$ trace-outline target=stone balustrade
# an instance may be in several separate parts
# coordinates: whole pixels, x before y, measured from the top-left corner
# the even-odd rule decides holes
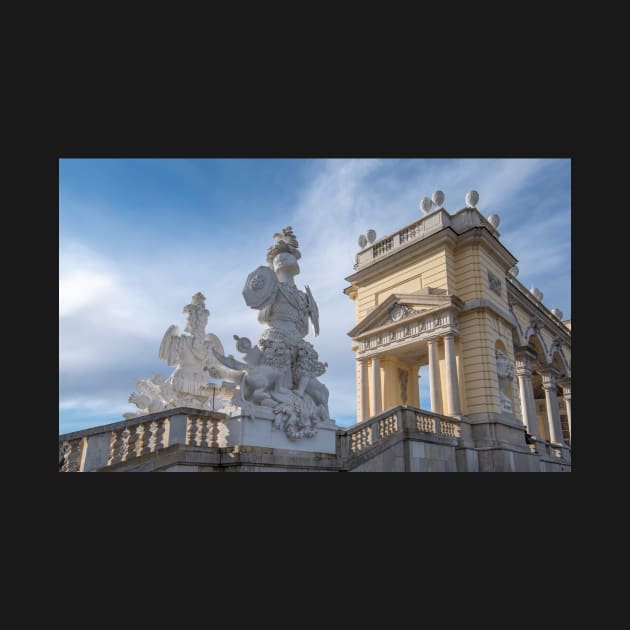
[[[443,209],[437,210],[404,227],[396,232],[381,239],[359,252],[356,256],[355,269],[359,269],[366,265],[416,241],[424,238],[446,227],[452,227],[456,232],[460,233],[469,228],[483,226],[489,229],[493,234],[498,234],[497,229],[475,210],[471,208],[465,208],[452,215]]]
[[[427,433],[443,437],[452,438],[461,438],[461,431],[460,422],[453,418],[430,412],[422,411],[419,412],[415,411],[416,428],[422,433]]]
[[[140,463],[150,456],[176,445],[203,448],[227,448],[227,427],[225,423],[225,414],[189,408],[178,408],[59,436],[59,472],[77,472],[104,471],[119,464],[136,460]],[[384,444],[393,436],[405,434],[420,439],[454,444],[460,435],[459,420],[411,407],[401,406],[387,411],[355,426],[337,431],[337,452],[340,468],[345,468],[350,460]]]
[[[432,440],[457,439],[461,437],[460,421],[458,419],[411,407],[400,406],[347,429],[338,431],[338,445],[337,452],[340,457],[350,457],[366,452],[382,443],[392,435],[399,434],[406,430],[409,435],[414,435],[419,438],[424,437],[430,434]]]
[[[226,447],[227,428],[224,422],[226,415],[222,413],[206,411],[190,408],[177,408],[143,416],[86,430],[65,434],[59,436],[59,472],[87,472],[125,462],[148,455],[175,445],[206,447]]]
[[[336,430],[336,449],[329,454],[279,450],[275,455],[266,448],[261,453],[258,448],[227,440],[229,420],[225,414],[189,408],[179,408],[59,436],[59,472],[99,472],[126,470],[192,469],[201,465],[222,470],[234,465],[278,468],[296,466],[302,457],[303,469],[341,472],[368,469],[391,470],[391,463],[386,463],[387,458],[400,460],[397,465],[412,471],[456,471],[455,450],[467,448],[464,437],[470,428],[466,419],[448,416],[409,406],[398,406],[353,426]],[[538,457],[541,464],[532,464],[532,470],[551,470],[565,466],[570,462],[569,449],[540,440],[529,444],[529,454]]]

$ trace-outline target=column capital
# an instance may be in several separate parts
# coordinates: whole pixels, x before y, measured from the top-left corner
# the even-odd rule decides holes
[[[428,345],[436,345],[441,336],[434,336],[427,338],[426,341]]]
[[[515,356],[516,370],[516,376],[531,377],[532,373],[532,363],[531,358],[525,355]]]
[[[446,339],[449,338],[454,338],[455,334],[453,331],[448,331],[441,335],[441,336]]]
[[[541,372],[543,389],[547,390],[555,390],[556,382],[555,375],[553,370],[549,370],[544,372]]]
[[[569,378],[561,378],[556,381],[559,386],[563,389],[563,395],[566,397],[571,395],[571,379]]]

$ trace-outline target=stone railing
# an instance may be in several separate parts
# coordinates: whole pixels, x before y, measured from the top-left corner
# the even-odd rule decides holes
[[[448,417],[412,407],[399,406],[363,422],[357,424],[345,430],[338,431],[338,442],[337,451],[339,456],[343,458],[362,454],[377,446],[395,434],[402,434],[405,429],[410,434],[431,434],[432,438],[440,441],[444,439],[456,439],[461,437],[460,421],[452,417]]]
[[[452,227],[458,234],[470,228],[482,226],[487,228],[491,233],[499,235],[497,231],[475,208],[465,208],[452,215],[443,209],[437,210],[402,228],[396,232],[383,238],[361,251],[356,256],[355,269],[358,269],[403,247],[414,241],[420,240],[446,227]]]
[[[355,266],[358,268],[386,255],[411,242],[422,238],[445,227],[450,224],[449,217],[446,212],[437,212],[423,218],[380,240],[357,254]]]
[[[536,455],[552,459],[557,459],[571,461],[571,449],[569,445],[565,443],[562,445],[554,444],[545,440],[537,440],[529,441],[528,446],[529,451],[532,455]]]
[[[402,419],[401,410],[400,408],[389,413],[386,413],[349,428],[345,433],[341,452],[351,454],[359,453],[374,445],[388,437],[402,430]]]
[[[177,444],[181,445],[211,447],[226,447],[227,428],[224,422],[226,414],[189,408],[177,408],[136,418],[59,436],[59,472],[87,472],[140,458]]]
[[[565,459],[570,459],[570,449],[566,444],[562,446],[545,441],[540,441],[540,440],[535,443],[535,452],[541,455],[545,455],[550,458]]]
[[[416,427],[420,433],[427,433],[443,437],[452,438],[461,438],[461,430],[460,423],[457,419],[421,410],[415,412]]]

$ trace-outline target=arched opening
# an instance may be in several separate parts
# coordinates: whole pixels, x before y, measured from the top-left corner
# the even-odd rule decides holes
[[[536,335],[531,335],[528,341],[528,347],[536,354],[536,359],[532,361],[532,383],[539,435],[547,442],[551,441],[549,425],[547,414],[546,399],[541,375],[539,369],[546,363],[545,358],[545,353],[542,344]]]
[[[569,368],[564,358],[560,352],[557,351],[553,353],[552,364],[558,375],[556,379],[556,393],[559,403],[560,417],[563,439],[566,443],[571,444],[571,434],[569,402],[565,399],[563,383],[570,383],[570,373]]]

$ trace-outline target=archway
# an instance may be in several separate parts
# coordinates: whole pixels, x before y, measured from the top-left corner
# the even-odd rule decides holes
[[[567,444],[571,444],[571,410],[570,406],[571,396],[570,382],[571,384],[570,372],[570,368],[564,356],[561,351],[555,350],[552,357],[551,365],[555,369],[557,374],[556,381],[556,393],[559,403],[560,417],[563,439]]]
[[[532,362],[532,374],[531,378],[539,435],[548,443],[551,441],[548,416],[547,415],[546,400],[543,385],[542,376],[539,369],[546,364],[544,347],[542,341],[537,334],[532,334],[528,339],[528,348],[532,351],[536,358]]]

